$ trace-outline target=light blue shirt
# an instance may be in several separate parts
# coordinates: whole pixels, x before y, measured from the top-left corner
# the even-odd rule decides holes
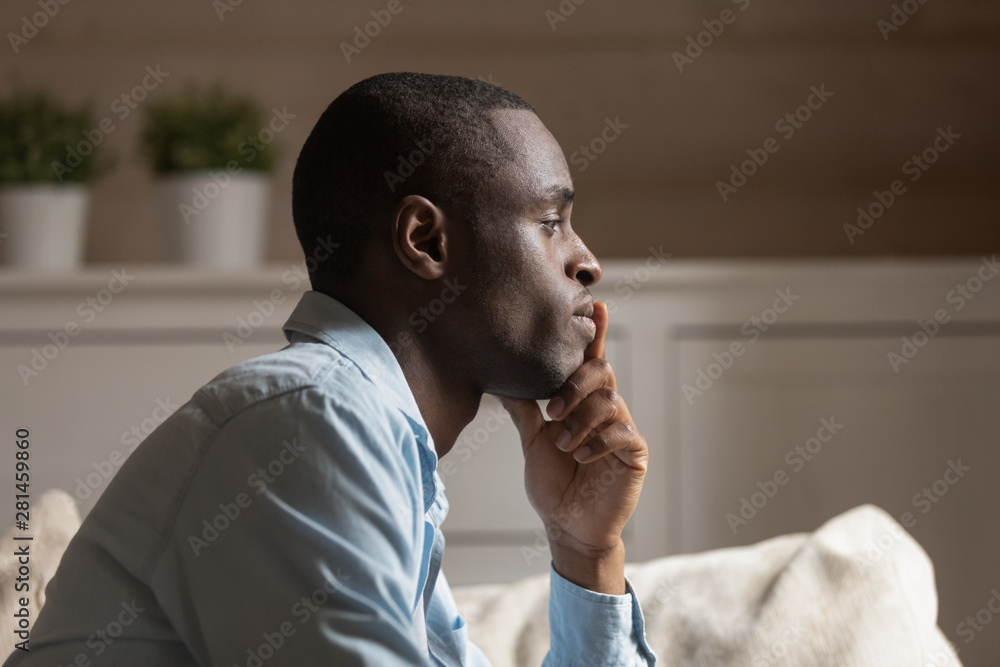
[[[90,665],[260,667],[326,665],[488,665],[485,655],[471,642],[440,567],[445,544],[440,525],[448,512],[433,442],[400,367],[387,344],[370,325],[337,300],[314,290],[305,293],[284,328],[288,347],[229,368],[200,389],[141,444],[121,468],[68,547],[31,634],[29,654],[17,650],[4,666]],[[595,593],[572,584],[550,568],[550,648],[545,665],[653,665],[656,659],[645,641],[641,609],[631,588],[622,596]]]

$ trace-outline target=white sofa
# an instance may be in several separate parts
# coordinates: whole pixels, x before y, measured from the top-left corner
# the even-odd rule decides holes
[[[831,519],[814,532],[784,535],[749,546],[667,557],[627,565],[627,575],[641,599],[648,638],[662,665],[671,667],[787,665],[797,667],[923,667],[933,665],[961,666],[956,654],[936,624],[937,604],[933,567],[925,552],[896,521],[876,506],[862,505]],[[497,667],[540,665],[548,646],[547,604],[548,575],[528,578],[507,585],[454,586],[454,596],[476,642]],[[35,501],[33,512],[34,541],[32,567],[33,586],[29,609],[33,620],[44,603],[44,585],[52,578],[67,544],[81,523],[74,500],[63,491],[48,491]],[[11,581],[18,566],[11,548],[0,555],[0,635],[4,657],[14,650],[13,613],[17,604]],[[12,545],[13,527],[4,537],[4,544]]]

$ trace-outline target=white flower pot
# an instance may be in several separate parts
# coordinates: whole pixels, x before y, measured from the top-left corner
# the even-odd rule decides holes
[[[90,189],[84,184],[25,183],[0,186],[0,232],[0,250],[6,266],[32,270],[61,272],[77,270],[82,264],[85,236],[85,229]]]
[[[245,170],[233,176],[224,169],[218,169],[160,176],[155,185],[156,216],[163,232],[167,261],[209,268],[243,268],[256,266],[261,261],[270,203],[270,175],[257,171]]]

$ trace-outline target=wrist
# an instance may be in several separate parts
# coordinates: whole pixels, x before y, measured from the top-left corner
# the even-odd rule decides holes
[[[550,544],[553,566],[557,573],[565,579],[578,586],[595,592],[613,595],[623,595],[627,592],[624,575],[625,551],[623,544],[620,539],[614,547],[600,550],[586,549],[555,543]]]

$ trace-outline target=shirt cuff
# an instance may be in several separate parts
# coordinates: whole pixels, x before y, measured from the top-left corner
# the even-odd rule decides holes
[[[604,594],[580,587],[564,578],[550,565],[550,588],[549,617],[551,637],[549,654],[544,665],[591,665],[595,667],[653,666],[657,658],[646,642],[642,612],[630,583],[626,580],[627,593],[623,595]]]

